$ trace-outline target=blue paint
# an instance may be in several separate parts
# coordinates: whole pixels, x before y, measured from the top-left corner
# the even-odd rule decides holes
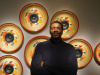
[[[32,46],[35,47],[37,45],[35,44]]]
[[[16,37],[15,37],[16,39],[18,38]]]
[[[70,25],[72,25],[71,23]]]
[[[86,52],[82,52],[85,53],[86,55]]]
[[[15,43],[11,42],[11,46],[15,45],[13,44]]]
[[[80,62],[82,59],[82,57],[80,57]]]
[[[77,46],[76,44],[75,46]]]
[[[18,69],[16,68],[15,68],[16,70]]]

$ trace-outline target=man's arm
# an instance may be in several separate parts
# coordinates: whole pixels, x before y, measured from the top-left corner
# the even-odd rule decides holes
[[[74,47],[73,47],[69,50],[71,50],[68,57],[66,66],[65,64],[59,64],[46,61],[45,60],[43,66],[52,73],[55,74],[61,74],[72,75],[76,75],[77,71],[78,68],[77,63],[76,53]]]
[[[50,72],[43,67],[41,67],[42,57],[41,50],[40,52],[41,48],[41,44],[38,44],[35,49],[35,52],[33,56],[31,64],[31,68],[29,69],[31,69],[31,73],[32,75],[37,74],[50,74]]]

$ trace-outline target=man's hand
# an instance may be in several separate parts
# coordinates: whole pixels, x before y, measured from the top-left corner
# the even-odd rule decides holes
[[[44,61],[42,61],[40,66],[43,67],[43,65]]]

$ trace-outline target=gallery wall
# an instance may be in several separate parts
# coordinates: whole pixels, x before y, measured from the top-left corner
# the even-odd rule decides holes
[[[5,23],[13,23],[20,27],[24,35],[24,38],[23,43],[20,49],[18,49],[18,51],[14,53],[8,54],[1,51],[0,52],[0,57],[6,55],[12,55],[16,57],[21,61],[23,68],[23,75],[30,75],[30,69],[27,64],[24,58],[24,53],[25,47],[29,40],[36,36],[43,35],[50,37],[49,31],[50,23],[51,19],[56,12],[63,10],[68,10],[74,13],[77,17],[79,21],[79,28],[77,33],[71,38],[67,40],[63,40],[68,43],[69,42],[74,39],[81,38],[79,39],[83,39],[89,42],[91,45],[93,49],[93,53],[96,46],[100,43],[100,12],[100,8],[99,0],[81,0],[50,0],[0,0],[0,25],[4,24]],[[25,5],[29,4],[30,3],[38,3],[42,5],[47,11],[48,13],[48,20],[47,24],[44,29],[37,33],[31,33],[26,31],[21,25],[19,19],[19,14],[21,10]],[[77,75],[100,75],[100,68],[99,64],[97,64],[94,58],[94,53],[93,56],[93,57],[90,63],[85,67],[81,69],[78,69]]]

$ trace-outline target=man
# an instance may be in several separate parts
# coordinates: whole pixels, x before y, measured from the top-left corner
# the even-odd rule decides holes
[[[63,33],[63,27],[61,23],[57,21],[53,22],[50,26],[50,32],[51,36],[50,40],[43,42],[40,43],[36,46],[34,55],[32,59],[31,66],[31,73],[32,75],[37,74],[48,74],[52,75],[56,74],[67,75],[76,75],[77,71],[77,64],[76,53],[74,47],[71,45],[62,41],[61,36]]]

